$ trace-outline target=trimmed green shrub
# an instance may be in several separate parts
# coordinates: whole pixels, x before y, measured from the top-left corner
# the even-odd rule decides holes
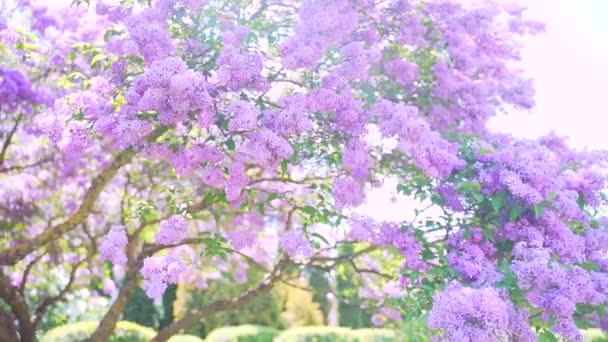
[[[204,341],[200,338],[196,336],[192,335],[175,335],[168,340],[168,342],[202,342]]]
[[[399,330],[404,342],[427,342],[431,340],[432,332],[426,325],[426,319],[412,319],[404,322],[401,326]]]
[[[582,330],[583,337],[585,342],[608,342],[608,334],[606,334],[599,329],[595,328],[590,329]]]
[[[128,298],[122,313],[122,320],[133,322],[143,326],[154,328],[158,328],[159,324],[160,316],[153,300],[148,297],[143,289],[138,285]]]
[[[376,329],[368,328],[364,329],[353,330],[351,333],[352,338],[351,341],[354,342],[400,342],[404,340],[395,330],[387,329]]]
[[[69,324],[49,330],[41,339],[41,342],[85,342],[89,341],[99,322],[90,321],[88,322],[81,322]],[[154,337],[156,333],[153,329],[141,326],[135,323],[127,321],[120,321],[110,339],[109,342],[144,342]]]
[[[273,328],[253,325],[242,325],[240,326],[226,327],[215,329],[206,337],[205,342],[272,342],[275,336],[279,335],[279,331]]]
[[[266,326],[279,329],[284,327],[284,323],[281,317],[283,310],[283,304],[278,292],[274,289],[260,294],[250,302],[240,307],[236,310],[230,310],[218,312],[202,320],[185,331],[188,334],[205,337],[216,328],[246,325],[253,325]],[[208,288],[203,291],[197,289],[190,284],[179,283],[177,291],[177,298],[174,303],[174,319],[179,319],[185,317],[191,312],[216,300],[220,299],[233,298],[253,287],[263,278],[264,274],[250,270],[250,275],[246,284],[237,284],[225,278],[211,281]]]
[[[276,288],[284,304],[284,311],[281,315],[289,328],[309,326],[320,326],[324,325],[324,317],[319,304],[314,301],[313,292],[304,289],[309,288],[307,281],[298,280],[291,282],[299,287],[292,286],[285,284],[279,284]]]
[[[296,328],[292,328],[285,331],[278,336],[275,341],[278,342],[351,342],[351,334],[352,330],[348,328],[334,327],[298,327]]]

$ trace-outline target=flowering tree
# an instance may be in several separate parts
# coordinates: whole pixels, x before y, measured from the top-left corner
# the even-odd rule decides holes
[[[265,0],[176,0],[103,2],[74,1],[73,7],[48,9],[25,1],[3,4],[7,18],[0,22],[0,138],[0,201],[2,236],[0,243],[1,339],[31,341],[46,310],[72,290],[97,284],[115,296],[92,339],[104,342],[113,331],[128,298],[140,281],[148,296],[158,299],[170,284],[188,281],[204,291],[209,281],[225,275],[243,283],[251,266],[267,271],[266,279],[237,297],[212,302],[163,328],[154,340],[162,341],[215,312],[236,308],[309,267],[331,272],[341,265],[350,265],[364,287],[360,295],[375,312],[372,320],[379,325],[425,314],[438,340],[457,341],[536,340],[540,335],[579,340],[578,329],[603,316],[608,294],[608,223],[602,218],[605,154],[573,150],[554,134],[531,142],[487,131],[486,120],[502,111],[533,108],[533,84],[516,69],[522,35],[540,32],[544,26],[524,18],[524,7],[491,2],[467,6],[451,0],[408,1],[338,0],[281,1]],[[367,191],[395,179],[400,197],[440,210],[436,216],[415,208],[411,221],[379,222],[354,209],[365,203]],[[43,288],[44,279],[58,277],[59,289]],[[351,253],[338,253],[347,244]]]

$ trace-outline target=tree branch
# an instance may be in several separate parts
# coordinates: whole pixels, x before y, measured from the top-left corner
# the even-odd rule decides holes
[[[20,295],[18,291],[11,283],[10,279],[4,275],[0,268],[0,296],[10,307],[18,322],[20,341],[34,341],[35,337],[35,327],[32,325],[30,313],[24,298]]]
[[[230,310],[240,307],[254,299],[260,294],[270,290],[281,277],[281,272],[288,263],[288,258],[281,258],[272,271],[266,278],[255,287],[247,291],[235,298],[217,300],[207,305],[202,307],[183,318],[174,322],[161,330],[150,342],[162,342],[166,341],[172,336],[178,333],[178,332],[191,326],[202,319],[218,312]]]
[[[32,324],[35,329],[36,327],[50,306],[54,304],[63,299],[63,298],[67,293],[70,289],[75,279],[75,276],[78,269],[87,259],[86,257],[75,264],[72,269],[69,276],[68,283],[64,287],[58,294],[54,296],[48,297],[38,306],[34,315]]]
[[[8,133],[6,138],[0,151],[0,165],[1,167],[4,163],[6,156],[7,151],[9,146],[10,146],[12,138],[16,132],[19,125],[24,115],[20,114],[19,114],[16,119],[12,128]]]
[[[97,199],[106,186],[113,178],[121,167],[129,163],[136,153],[133,148],[129,148],[120,152],[104,170],[94,179],[86,192],[82,202],[78,210],[65,221],[49,229],[29,240],[7,248],[0,250],[0,265],[13,265],[35,250],[60,237],[84,222],[93,209]],[[160,127],[148,136],[147,141],[152,141],[166,131],[166,128]]]
[[[27,280],[27,279],[31,270],[36,263],[46,254],[42,253],[36,257],[29,263],[27,265],[23,273],[22,279],[18,290],[23,297],[25,289]]]

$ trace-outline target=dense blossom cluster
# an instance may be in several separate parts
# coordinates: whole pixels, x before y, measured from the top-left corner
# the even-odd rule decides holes
[[[295,27],[295,36],[286,42],[280,47],[282,55],[282,62],[284,66],[290,69],[301,68],[314,68],[329,47],[334,44],[338,44],[345,40],[348,36],[356,27],[358,20],[358,14],[350,3],[345,0],[322,0],[318,1],[307,1],[301,8],[299,12],[300,19],[298,23]]]
[[[355,241],[370,242],[375,245],[383,247],[392,246],[396,248],[405,258],[405,267],[409,269],[414,269],[421,270],[425,268],[422,258],[422,248],[421,244],[414,235],[412,228],[403,229],[400,225],[390,222],[379,223],[367,217],[353,217],[351,224],[351,236]]]
[[[286,232],[281,236],[280,245],[291,257],[295,257],[299,256],[304,257],[310,257],[313,252],[312,248],[309,242],[303,234],[302,229],[293,229]]]
[[[124,266],[127,262],[126,247],[128,243],[128,239],[125,227],[121,226],[113,226],[105,237],[100,246],[100,251],[101,259],[109,261],[114,264]]]
[[[171,256],[165,257],[149,257],[145,259],[141,271],[141,273],[144,278],[143,287],[149,297],[157,299],[161,298],[168,285],[177,283],[181,274],[185,270],[185,266],[182,260]]]
[[[188,222],[180,215],[174,215],[168,219],[160,222],[160,229],[156,236],[156,243],[163,245],[169,245],[178,243],[184,239],[188,234]]]
[[[527,322],[529,315],[524,309],[515,309],[508,299],[503,298],[505,294],[496,289],[487,287],[479,288],[469,288],[457,283],[452,283],[442,292],[437,294],[434,299],[433,309],[429,318],[429,327],[436,329],[441,329],[444,333],[443,337],[449,341],[494,341],[506,339],[510,336],[519,341],[535,341],[536,337]]]
[[[22,73],[17,70],[13,70],[5,68],[0,68],[0,105],[8,110],[14,110],[16,106],[22,103],[27,104],[37,104],[39,101],[39,97],[36,91],[35,92],[30,83]]]

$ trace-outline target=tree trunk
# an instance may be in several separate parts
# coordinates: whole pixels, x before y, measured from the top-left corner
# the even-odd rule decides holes
[[[0,269],[0,296],[11,308],[11,310],[15,317],[18,323],[18,329],[21,342],[30,342],[36,340],[35,330],[31,318],[28,306],[16,287],[11,284],[10,279],[3,274]]]
[[[187,315],[181,319],[174,322],[159,331],[158,334],[149,342],[164,342],[181,331],[190,327],[204,318],[219,312],[236,309],[248,303],[259,295],[272,289],[276,281],[280,279],[282,270],[287,264],[288,260],[284,258],[275,265],[271,273],[260,283],[255,287],[245,292],[236,298],[228,299],[223,299],[215,301]]]
[[[14,318],[11,314],[0,310],[0,341],[13,342],[18,342],[19,340],[17,329],[15,325]]]
[[[135,289],[137,285],[137,278],[141,263],[139,259],[138,262],[129,265],[124,284],[123,284],[117,297],[106,314],[104,316],[100,323],[93,334],[90,341],[93,342],[104,342],[108,341],[110,336],[116,328],[116,325],[120,318],[120,316],[126,304],[128,299]]]

